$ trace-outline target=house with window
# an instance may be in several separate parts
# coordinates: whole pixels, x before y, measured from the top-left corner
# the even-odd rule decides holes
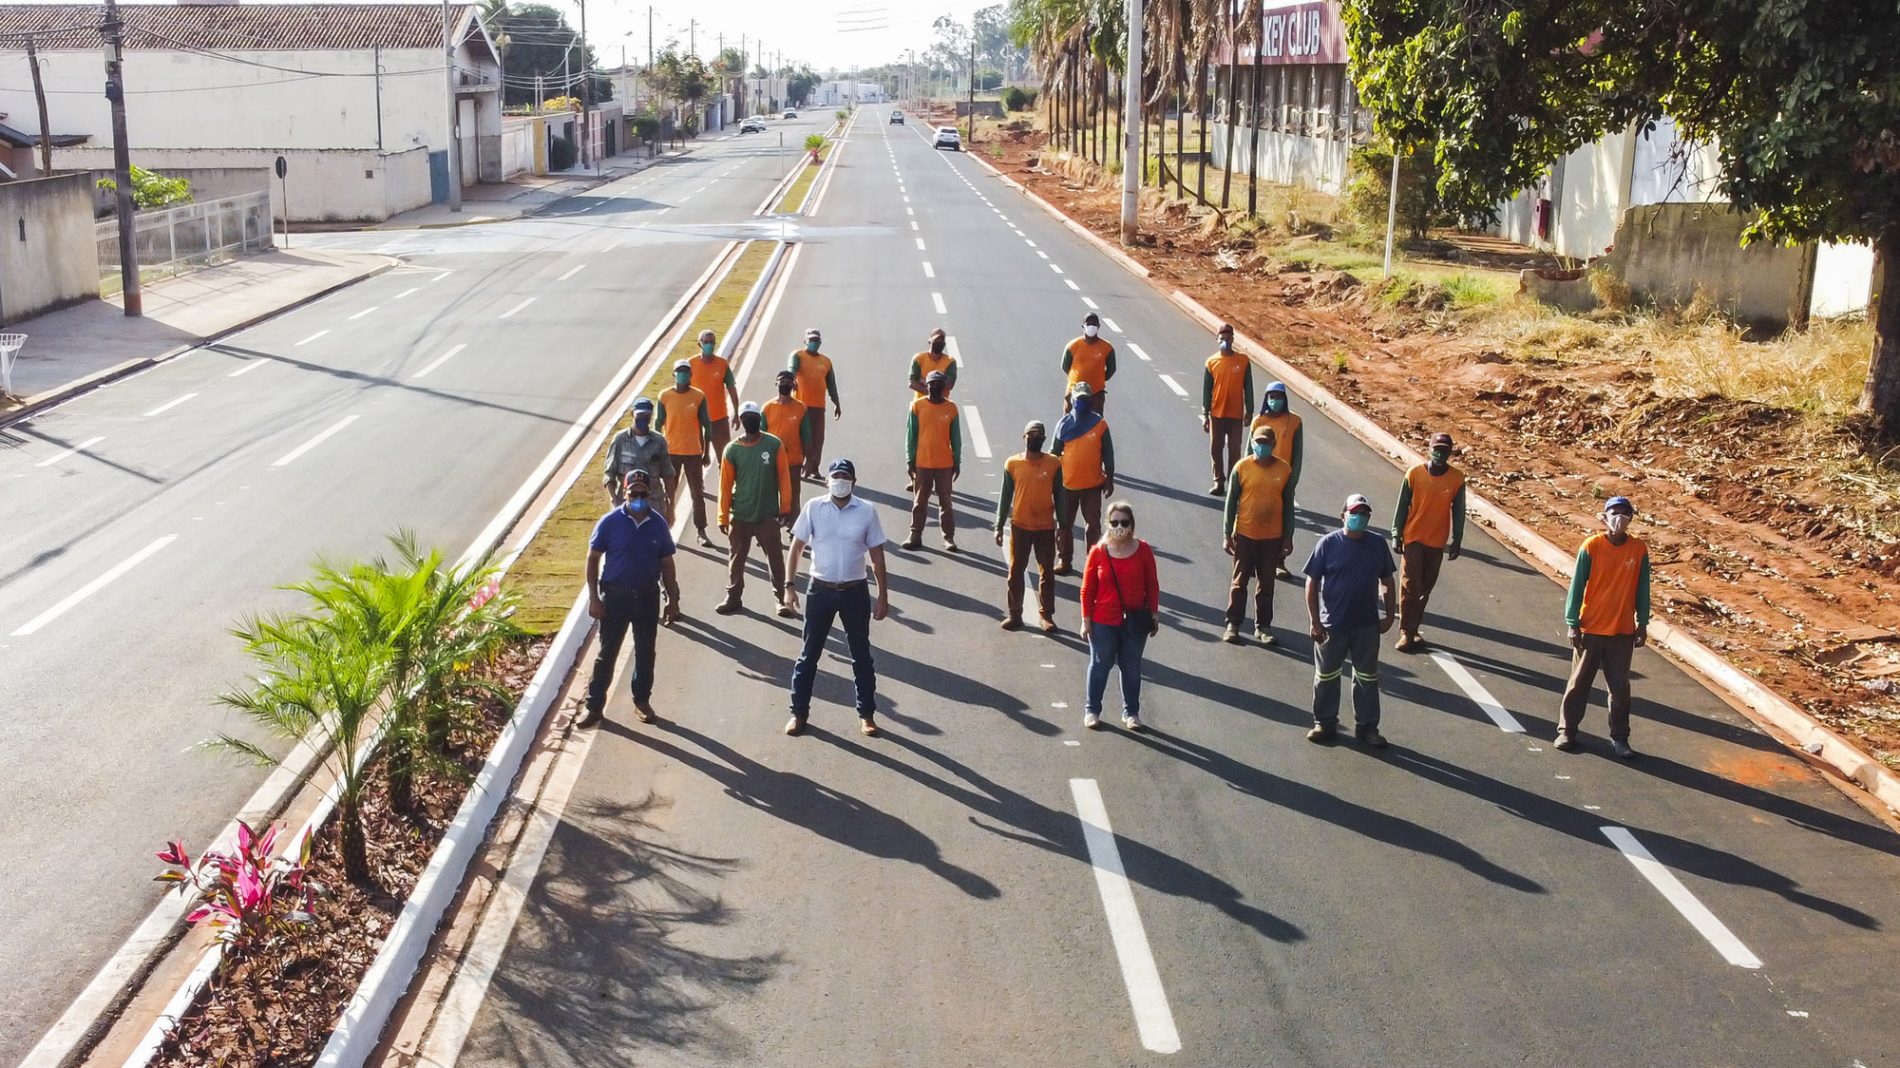
[[[126,127],[133,164],[162,174],[270,169],[282,157],[288,170],[284,182],[271,181],[275,213],[300,221],[370,222],[449,197],[451,185],[503,178],[500,59],[472,4],[455,4],[445,7],[426,3],[181,3],[122,3]],[[92,4],[0,4],[0,40],[35,39],[51,127],[68,142],[53,148],[55,170],[108,170],[112,165],[111,109],[105,97],[100,5]],[[24,51],[0,51],[0,107],[9,128],[36,142],[38,114]],[[461,143],[461,173],[450,174],[450,136]],[[13,140],[0,137],[0,149],[12,151]]]

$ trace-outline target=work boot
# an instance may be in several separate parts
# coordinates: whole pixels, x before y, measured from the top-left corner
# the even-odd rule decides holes
[[[721,615],[732,615],[741,611],[743,604],[736,598],[728,597],[713,608],[715,613]]]
[[[797,736],[803,732],[805,725],[805,719],[796,715],[792,715],[783,727],[783,733],[789,736]]]
[[[1069,560],[1065,559],[1060,559],[1051,573],[1056,576],[1069,576],[1074,573]]]
[[[708,535],[705,528],[702,527],[697,529],[697,542],[700,548],[710,549],[717,548]]]
[[[905,541],[901,543],[900,548],[909,551],[913,551],[921,549],[922,545],[921,537],[917,535],[912,535]]]
[[[1277,639],[1266,628],[1256,626],[1254,633],[1254,639],[1262,645],[1270,647],[1277,645]]]
[[[636,717],[643,723],[651,723],[655,721],[656,715],[649,701],[645,699],[636,699],[635,704]]]
[[[1214,496],[1224,496],[1225,492],[1225,488],[1223,482],[1216,478],[1209,487],[1208,494]]]
[[[1572,732],[1565,730],[1559,730],[1553,743],[1553,747],[1560,751],[1575,751],[1578,747],[1578,741]]]
[[[1233,623],[1228,623],[1224,628],[1222,640],[1227,643],[1234,644],[1239,643],[1240,639],[1238,626]]]
[[[1611,743],[1611,751],[1617,758],[1628,760],[1633,759],[1638,755],[1629,745],[1626,740],[1612,738]]]
[[[575,720],[574,724],[575,728],[590,728],[598,725],[604,720],[604,709],[586,709],[581,717]]]
[[[1309,741],[1317,744],[1328,745],[1333,744],[1336,739],[1336,726],[1330,723],[1319,723],[1310,729],[1306,736]]]
[[[1052,617],[1046,616],[1041,617],[1039,626],[1042,632],[1046,634],[1052,634],[1057,632],[1059,628],[1057,623]]]
[[[1388,744],[1386,740],[1375,727],[1360,727],[1355,730],[1356,739],[1361,743],[1372,749],[1384,749]]]
[[[1020,629],[1022,625],[1022,619],[1018,616],[1010,615],[1003,618],[1000,625],[1000,629],[1007,631],[1014,631]]]
[[[959,550],[952,535],[946,534],[943,540],[943,550],[948,553],[958,553]]]

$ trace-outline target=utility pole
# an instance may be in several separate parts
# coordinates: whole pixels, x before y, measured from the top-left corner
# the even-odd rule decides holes
[[[974,31],[971,36],[969,85],[967,90],[968,104],[968,115],[966,121],[967,133],[965,140],[974,145],[974,126],[975,110],[974,106],[975,84],[977,79],[976,68],[976,41]]]
[[[648,40],[649,44],[648,69],[650,75],[654,62],[653,14],[653,7],[649,5],[648,14]]]
[[[135,246],[135,224],[123,84],[123,24],[120,19],[117,0],[105,0],[105,18],[100,29],[106,45],[106,95],[111,105],[118,233],[124,315],[128,317],[142,317],[142,295]]]
[[[587,42],[587,12],[585,0],[580,0],[579,6],[581,23],[580,38],[580,50],[582,89],[580,96],[582,103],[580,129],[581,162],[585,169],[593,155],[590,151],[591,130],[590,117],[592,86],[591,70],[592,64]],[[598,168],[598,160],[594,159],[594,166]]]
[[[31,73],[40,129],[41,176],[50,176],[52,171],[50,132],[48,110],[40,69],[37,61],[36,42],[30,35],[26,41],[26,52]]]
[[[459,103],[457,95],[455,49],[451,20],[450,0],[443,0],[443,45],[445,60],[448,112],[448,143],[447,147],[449,204],[450,211],[458,213],[462,211],[462,167],[459,131]]]
[[[1126,18],[1128,42],[1124,91],[1124,109],[1127,115],[1122,127],[1124,133],[1121,211],[1121,234],[1123,244],[1132,246],[1136,243],[1138,227],[1138,189],[1141,178],[1141,148],[1145,143],[1145,119],[1142,109],[1143,15],[1143,0],[1127,0]]]
[[[689,18],[689,54],[696,55],[696,19]]]

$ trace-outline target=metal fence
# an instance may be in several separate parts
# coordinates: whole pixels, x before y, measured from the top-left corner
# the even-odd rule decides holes
[[[273,220],[268,192],[256,192],[162,209],[142,211],[135,215],[134,247],[142,281],[173,276],[273,247]],[[120,289],[120,267],[117,219],[96,222],[96,240],[102,292],[109,295]]]

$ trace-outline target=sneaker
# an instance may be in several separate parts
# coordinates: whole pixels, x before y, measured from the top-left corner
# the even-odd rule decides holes
[[[1568,731],[1560,730],[1557,734],[1552,746],[1559,751],[1575,751],[1579,746],[1575,735]]]
[[[780,602],[777,609],[777,615],[782,618],[793,619],[798,619],[802,618],[800,613],[788,603]]]
[[[1633,759],[1638,755],[1629,745],[1625,739],[1611,739],[1611,752],[1618,758],[1627,760]]]
[[[715,613],[721,615],[732,615],[741,611],[742,605],[738,600],[728,599],[718,604],[714,609]]]
[[[906,550],[913,551],[921,549],[922,545],[921,538],[913,536],[900,544],[900,548]]]
[[[575,728],[591,728],[599,725],[604,720],[604,709],[587,709],[574,723]]]
[[[1238,643],[1240,639],[1238,626],[1229,622],[1226,626],[1223,632],[1223,641],[1229,643]]]
[[[1336,738],[1336,727],[1331,724],[1317,724],[1305,735],[1309,741],[1318,744],[1332,744]]]
[[[805,728],[805,718],[793,714],[783,727],[783,733],[789,736],[799,736]]]
[[[1357,740],[1368,747],[1374,749],[1384,749],[1388,744],[1386,740],[1375,727],[1362,727],[1356,729],[1355,734]]]
[[[1123,727],[1132,732],[1139,732],[1143,730],[1144,726],[1138,715],[1123,715],[1122,720]]]
[[[1292,576],[1289,570],[1282,565],[1275,568],[1275,578],[1291,578]]]
[[[1277,639],[1265,628],[1256,627],[1254,634],[1255,640],[1264,646],[1272,646],[1277,645]]]
[[[1058,625],[1054,619],[1050,617],[1045,616],[1040,619],[1039,627],[1044,634],[1051,634],[1056,633],[1059,629]]]
[[[702,548],[711,549],[716,548],[715,544],[708,536],[704,528],[700,528],[697,532],[697,543]]]
[[[1094,713],[1085,713],[1083,720],[1083,724],[1086,729],[1093,730],[1098,729],[1100,723],[1099,716]]]
[[[1074,573],[1069,561],[1063,560],[1058,562],[1052,572],[1054,576],[1069,576]]]
[[[879,728],[872,718],[865,717],[860,720],[860,733],[868,737],[877,737],[879,734]]]
[[[641,723],[653,723],[657,717],[650,703],[645,700],[635,700],[635,707],[636,716]]]
[[[950,553],[954,554],[960,552],[953,538],[946,536],[943,541],[943,549],[946,553]]]
[[[1012,631],[1019,630],[1022,626],[1022,620],[1016,616],[1006,616],[1001,622],[1000,629],[1007,631]]]
[[[1215,480],[1210,486],[1207,493],[1212,496],[1222,496],[1226,493],[1224,485],[1220,480]]]

